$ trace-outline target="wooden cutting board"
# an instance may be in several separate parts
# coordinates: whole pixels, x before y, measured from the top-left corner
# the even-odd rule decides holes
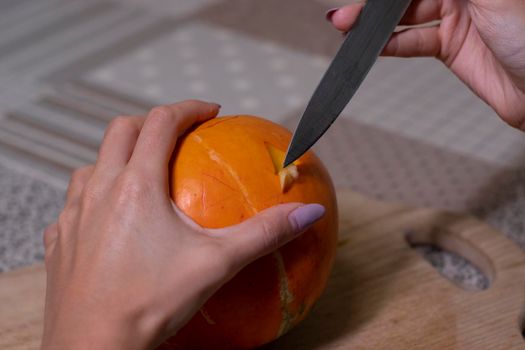
[[[395,350],[422,349],[464,349],[468,350],[491,349],[525,349],[525,342],[522,336],[525,310],[525,254],[514,244],[486,225],[469,217],[424,209],[415,209],[371,200],[350,191],[339,191],[340,217],[340,242],[335,267],[326,291],[308,318],[289,334],[265,348],[270,349],[383,349]],[[45,282],[44,270],[42,265],[0,275],[0,350],[38,349],[41,330]],[[414,243],[430,243],[463,256],[481,269],[490,278],[491,286],[485,291],[471,291],[463,290],[441,275],[410,246],[409,242]]]

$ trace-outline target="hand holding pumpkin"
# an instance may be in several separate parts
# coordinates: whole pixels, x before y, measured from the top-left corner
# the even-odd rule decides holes
[[[414,0],[401,22],[402,25],[419,25],[440,19],[440,24],[427,27],[418,27],[402,31],[393,35],[383,52],[385,56],[409,57],[422,56],[436,57],[442,61],[468,86],[497,112],[504,121],[525,131],[525,34],[525,2],[521,0]],[[362,8],[363,3],[349,5],[327,13],[327,17],[336,28],[344,32],[350,30]]]
[[[168,165],[178,136],[195,123],[215,117],[219,109],[218,105],[195,101],[154,108],[147,117],[121,117],[112,122],[105,135],[96,165],[79,170],[73,175],[68,191],[65,207],[57,222],[45,231],[47,281],[45,323],[42,349],[145,349],[155,345],[178,330],[220,286],[230,279],[244,266],[296,237],[324,214],[324,207],[314,204],[289,203],[270,208],[238,225],[223,229],[203,229],[179,211],[170,197]]]

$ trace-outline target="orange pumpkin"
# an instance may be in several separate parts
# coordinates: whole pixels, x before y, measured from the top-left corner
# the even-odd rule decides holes
[[[310,151],[295,162],[298,175],[283,192],[275,165],[280,162],[290,140],[291,134],[285,128],[266,120],[251,116],[233,116],[214,119],[200,125],[181,139],[174,158],[171,180],[172,196],[181,210],[203,227],[216,228],[237,224],[266,208],[280,203],[291,202],[319,203],[327,207],[325,216],[300,237],[273,253],[261,258],[248,266],[217,292],[179,333],[162,345],[160,349],[245,349],[257,347],[273,340],[285,333],[303,319],[324,290],[335,257],[337,233],[337,211],[334,189],[329,175],[319,159]]]

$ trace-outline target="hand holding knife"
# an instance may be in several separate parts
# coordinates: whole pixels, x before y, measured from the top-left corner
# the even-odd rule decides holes
[[[337,118],[357,91],[384,48],[393,32],[411,3],[411,0],[368,0],[355,25],[349,33],[318,86],[309,102],[290,143],[284,162],[285,167],[297,159],[315,144]]]

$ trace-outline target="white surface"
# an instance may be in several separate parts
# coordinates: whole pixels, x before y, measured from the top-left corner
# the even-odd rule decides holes
[[[281,122],[292,113],[302,108],[307,101],[329,62],[324,58],[310,56],[281,47],[268,42],[258,42],[246,36],[220,28],[198,23],[192,23],[143,47],[129,55],[98,68],[87,75],[87,80],[139,98],[147,98],[155,103],[166,103],[191,98],[198,98],[222,103],[222,114],[251,114],[260,115],[277,122]]]

